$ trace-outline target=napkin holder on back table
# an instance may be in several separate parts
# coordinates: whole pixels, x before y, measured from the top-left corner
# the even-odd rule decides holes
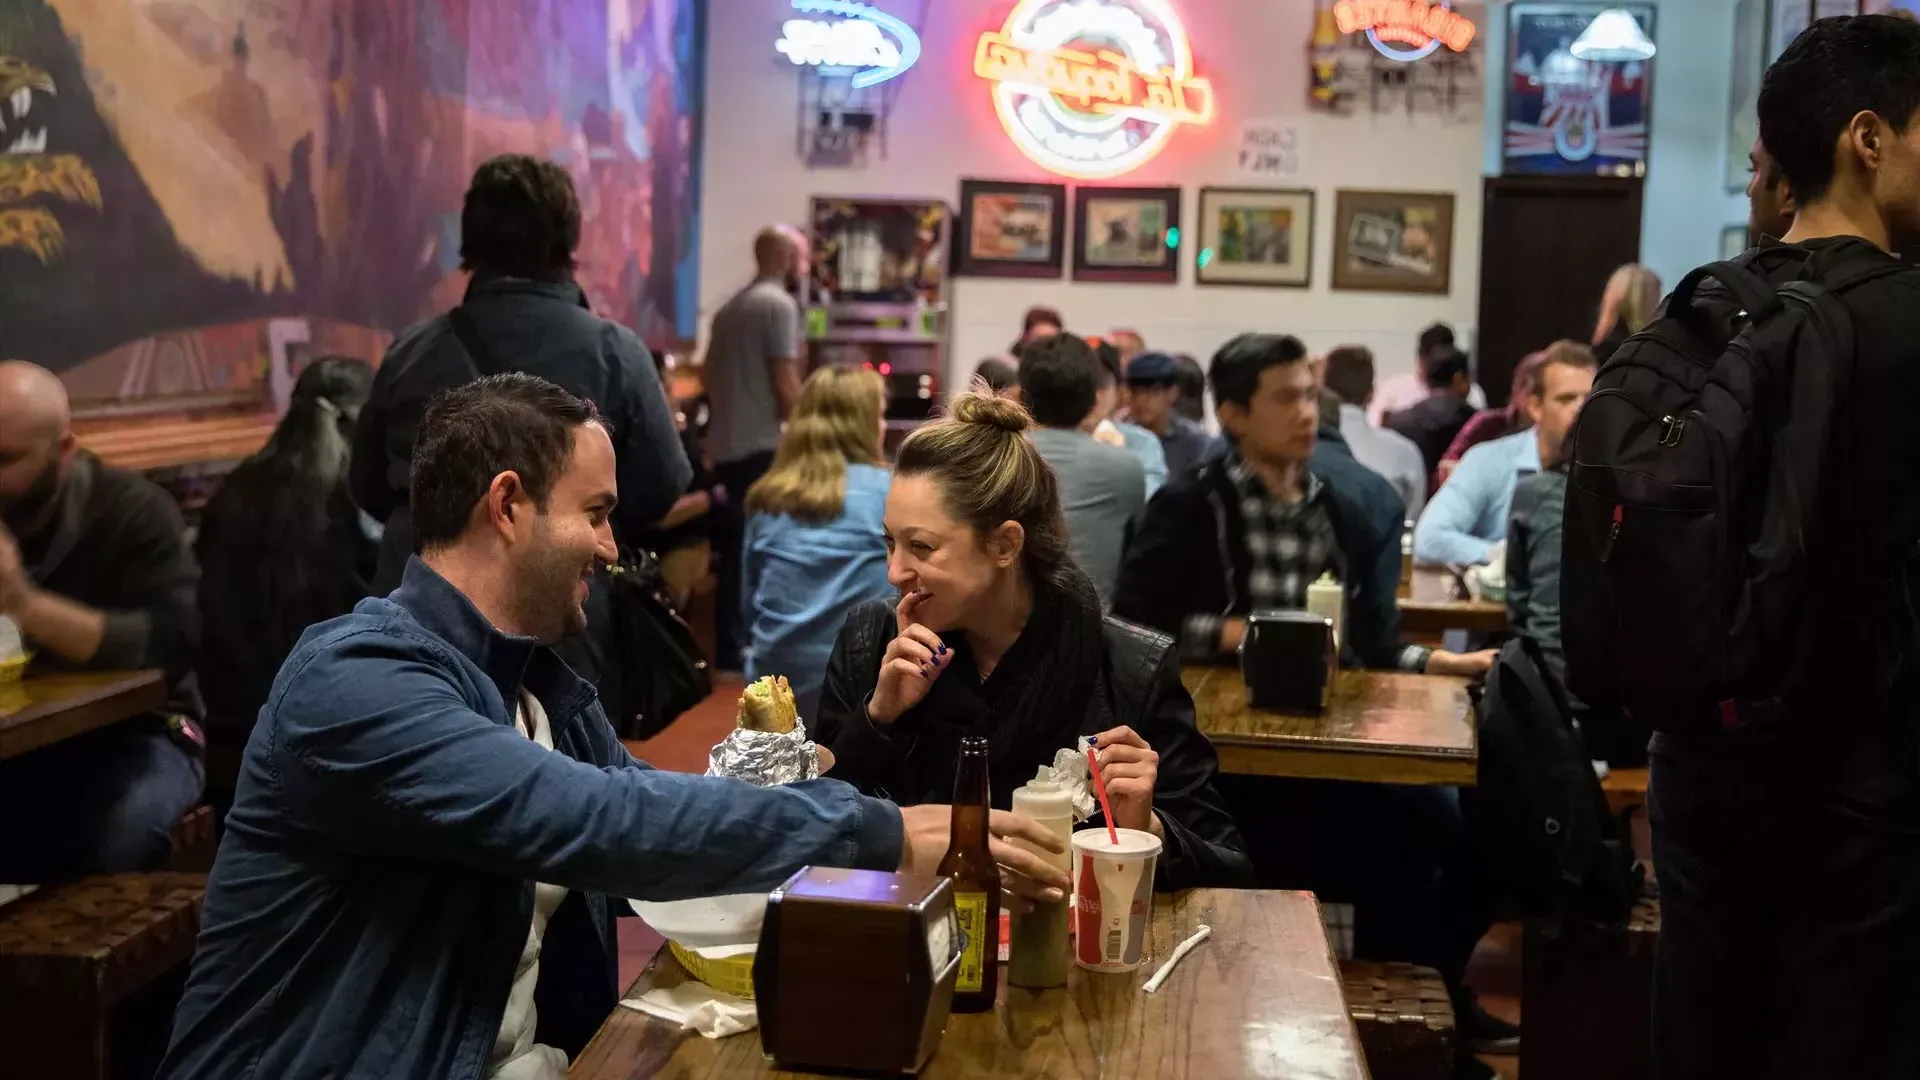
[[[1325,711],[1337,662],[1331,622],[1322,616],[1299,610],[1260,610],[1249,615],[1241,652],[1242,673],[1249,692],[1249,705],[1258,709],[1317,715]]]
[[[945,1029],[961,952],[950,880],[944,878],[808,866],[770,894],[754,966],[754,984],[764,1051],[782,1068],[821,1068],[872,1072],[915,1073],[931,1058]]]

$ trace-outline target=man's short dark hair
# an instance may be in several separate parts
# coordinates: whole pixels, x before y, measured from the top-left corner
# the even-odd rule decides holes
[[[1014,364],[1008,360],[1000,357],[991,357],[982,361],[976,368],[975,375],[984,381],[989,388],[997,393],[1018,386],[1018,373]]]
[[[1327,354],[1324,381],[1326,388],[1344,404],[1363,407],[1373,392],[1375,380],[1375,363],[1370,350],[1360,346],[1339,346]]]
[[[581,231],[581,208],[569,174],[555,163],[525,155],[507,154],[489,159],[478,167],[466,193],[461,218],[461,268],[538,280],[562,280],[572,271]]]
[[[1093,409],[1103,368],[1093,349],[1079,336],[1064,332],[1030,343],[1021,354],[1019,379],[1024,401],[1038,425],[1057,428],[1076,428]]]
[[[1097,377],[1096,389],[1102,389],[1116,385],[1124,380],[1119,348],[1110,341],[1102,339],[1097,345],[1092,346],[1100,367]]]
[[[553,487],[571,459],[575,429],[600,421],[594,404],[538,377],[520,372],[484,377],[441,394],[429,405],[417,434],[411,463],[410,502],[417,549],[427,551],[454,543],[466,529],[474,508],[499,473],[513,471],[537,507],[544,511]]]
[[[1835,145],[1855,114],[1870,110],[1903,135],[1920,104],[1920,23],[1880,14],[1819,19],[1802,32],[1766,70],[1758,101],[1760,138],[1801,207],[1826,195],[1834,179]]]
[[[1425,328],[1419,335],[1417,344],[1418,356],[1425,359],[1444,349],[1452,349],[1456,343],[1455,335],[1451,327],[1443,323],[1434,323]]]
[[[1058,310],[1050,307],[1042,306],[1029,307],[1024,316],[1021,334],[1023,338],[1031,334],[1035,328],[1041,325],[1050,325],[1060,328],[1064,328],[1064,322]]]
[[[1208,377],[1217,406],[1229,403],[1246,408],[1257,391],[1262,373],[1270,367],[1303,362],[1308,358],[1304,344],[1293,336],[1267,333],[1243,333],[1227,341],[1214,355],[1209,366]]]
[[[1456,378],[1466,378],[1470,372],[1470,362],[1467,354],[1455,348],[1445,348],[1427,356],[1427,386],[1431,389],[1444,389],[1450,387]]]

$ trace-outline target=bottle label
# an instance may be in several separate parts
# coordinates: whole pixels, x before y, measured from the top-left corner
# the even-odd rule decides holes
[[[964,892],[955,894],[956,915],[961,938],[961,956],[955,987],[955,993],[977,992],[983,989],[986,964],[985,949],[993,944],[994,935],[990,933],[987,924],[988,896],[982,892]]]

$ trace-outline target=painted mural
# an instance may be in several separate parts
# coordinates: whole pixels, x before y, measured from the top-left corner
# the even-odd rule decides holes
[[[579,277],[596,311],[630,325],[657,348],[694,336],[703,0],[7,0],[0,4],[0,357],[26,358],[61,372],[81,401],[264,393],[274,364],[331,351],[377,358],[395,331],[458,300],[465,278],[457,271],[460,199],[475,163],[501,151],[551,156],[573,173],[585,213]]]

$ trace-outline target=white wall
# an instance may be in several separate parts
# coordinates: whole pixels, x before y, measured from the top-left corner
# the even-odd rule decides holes
[[[953,281],[954,349],[950,378],[1006,347],[1028,305],[1059,307],[1072,327],[1091,333],[1124,326],[1138,329],[1153,347],[1206,356],[1228,336],[1248,329],[1294,332],[1316,351],[1352,341],[1372,347],[1383,375],[1408,369],[1417,330],[1438,318],[1470,333],[1477,312],[1481,176],[1498,168],[1500,68],[1505,45],[1505,0],[1484,8],[1484,109],[1461,118],[1314,114],[1307,108],[1305,64],[1312,0],[1182,0],[1197,63],[1214,81],[1220,105],[1211,127],[1183,129],[1156,159],[1113,184],[1179,185],[1186,191],[1181,224],[1194,237],[1200,186],[1237,184],[1235,139],[1242,119],[1297,116],[1307,127],[1308,155],[1299,185],[1317,191],[1310,289],[1195,287],[1190,247],[1183,257],[1177,287],[962,277]],[[809,170],[795,151],[798,76],[772,48],[790,0],[711,0],[700,287],[702,322],[751,276],[750,238],[765,223],[803,220],[812,194],[897,195],[957,200],[961,177],[1058,181],[1020,154],[1000,127],[983,84],[971,74],[972,42],[1005,15],[1010,0],[874,0],[882,8],[908,17],[927,4],[923,58],[902,85],[889,125],[888,154],[857,168]],[[1671,285],[1688,268],[1717,257],[1720,229],[1745,218],[1744,198],[1723,191],[1733,0],[1657,0],[1657,65],[1641,256]],[[1443,297],[1330,290],[1335,188],[1453,190],[1456,198],[1451,294]]]
[[[1316,351],[1352,341],[1372,347],[1386,372],[1409,367],[1417,331],[1438,318],[1465,329],[1475,318],[1480,224],[1481,141],[1477,110],[1464,122],[1400,115],[1308,118],[1308,160],[1298,186],[1317,190],[1310,289],[1196,287],[1190,247],[1183,255],[1177,287],[962,277],[953,281],[954,355],[950,377],[1008,346],[1028,305],[1058,306],[1072,328],[1092,334],[1123,326],[1139,330],[1153,347],[1207,356],[1226,338],[1245,329],[1294,332]],[[812,194],[935,196],[956,204],[961,177],[1058,181],[1018,152],[998,123],[985,85],[971,73],[973,42],[1005,16],[1008,0],[932,0],[922,38],[925,52],[903,87],[890,120],[888,156],[873,155],[865,168],[808,170],[795,152],[797,75],[772,49],[789,0],[712,0],[701,267],[702,320],[751,277],[750,238],[765,223],[803,218]],[[1306,58],[1312,11],[1310,0],[1186,0],[1181,4],[1199,68],[1213,79],[1220,105],[1211,127],[1183,129],[1157,158],[1113,184],[1183,187],[1182,231],[1194,237],[1199,187],[1236,184],[1238,123],[1245,118],[1308,117]],[[1329,287],[1334,191],[1338,187],[1454,191],[1456,198],[1451,295],[1440,296],[1332,291]],[[911,14],[915,0],[876,0],[883,9]]]

